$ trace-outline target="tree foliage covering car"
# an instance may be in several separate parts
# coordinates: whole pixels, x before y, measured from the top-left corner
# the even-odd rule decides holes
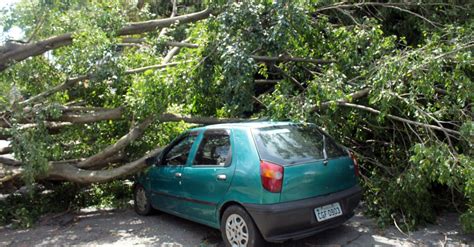
[[[96,1],[73,0],[63,1],[22,0],[12,8],[0,12],[0,25],[5,31],[19,27],[24,35],[20,37],[0,37],[4,42],[0,48],[0,137],[12,143],[0,152],[14,154],[14,160],[2,157],[0,171],[1,186],[57,180],[83,184],[100,183],[128,176],[145,168],[146,152],[165,144],[186,126],[178,121],[201,124],[219,123],[244,118],[262,118],[314,122],[357,153],[361,164],[361,180],[368,213],[378,218],[380,225],[396,223],[404,230],[411,230],[416,225],[434,221],[437,212],[444,209],[460,211],[465,230],[474,230],[474,128],[472,107],[474,95],[472,46],[473,36],[472,0],[437,1],[343,1],[311,0],[307,1],[271,0],[238,1],[126,0]]]

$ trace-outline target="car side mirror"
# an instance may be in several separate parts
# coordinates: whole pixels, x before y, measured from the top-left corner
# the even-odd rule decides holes
[[[148,158],[145,160],[145,162],[147,166],[158,165],[159,159],[157,156],[153,156]]]

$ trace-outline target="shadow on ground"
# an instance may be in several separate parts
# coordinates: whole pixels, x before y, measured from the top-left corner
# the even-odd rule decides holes
[[[41,246],[62,245],[113,246],[117,245],[158,246],[168,247],[183,246],[223,246],[220,232],[211,228],[163,213],[147,217],[138,216],[131,210],[111,210],[107,211],[93,210],[93,211],[62,215],[53,219],[44,218],[35,228],[24,230],[17,230],[0,228],[0,246]],[[382,231],[377,228],[372,220],[368,219],[359,212],[345,224],[341,226],[298,241],[290,241],[280,244],[268,244],[275,247],[286,246],[303,246],[307,247],[316,246],[415,246],[425,245],[432,246],[450,246],[474,245],[474,236],[464,235],[459,232],[460,227],[455,214],[448,214],[440,218],[437,225],[431,225],[412,233],[408,236],[404,235],[393,228]]]

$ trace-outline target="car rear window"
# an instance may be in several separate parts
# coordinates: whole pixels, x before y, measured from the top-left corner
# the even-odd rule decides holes
[[[332,141],[330,137],[324,134],[314,125],[291,124],[289,125],[265,127],[252,130],[261,159],[277,163],[283,165],[301,163],[324,159],[325,157],[324,148],[326,145],[326,154],[328,158],[343,156],[345,155],[344,151],[336,144]]]

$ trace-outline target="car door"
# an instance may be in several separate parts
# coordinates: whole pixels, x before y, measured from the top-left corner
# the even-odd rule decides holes
[[[230,185],[236,165],[232,165],[232,149],[234,148],[232,144],[231,131],[224,129],[210,129],[201,134],[199,145],[194,153],[192,163],[184,168],[183,173],[183,187],[185,192],[185,196],[189,198],[187,201],[187,214],[196,221],[213,226],[218,226],[218,222],[216,210],[218,205],[223,199]]]
[[[197,132],[191,132],[185,134],[177,139],[165,149],[157,166],[153,167],[152,174],[150,174],[152,204],[157,208],[161,210],[173,213],[182,213],[184,209],[181,200],[183,192],[182,183],[182,177],[183,167],[188,163],[190,151],[198,134]]]

